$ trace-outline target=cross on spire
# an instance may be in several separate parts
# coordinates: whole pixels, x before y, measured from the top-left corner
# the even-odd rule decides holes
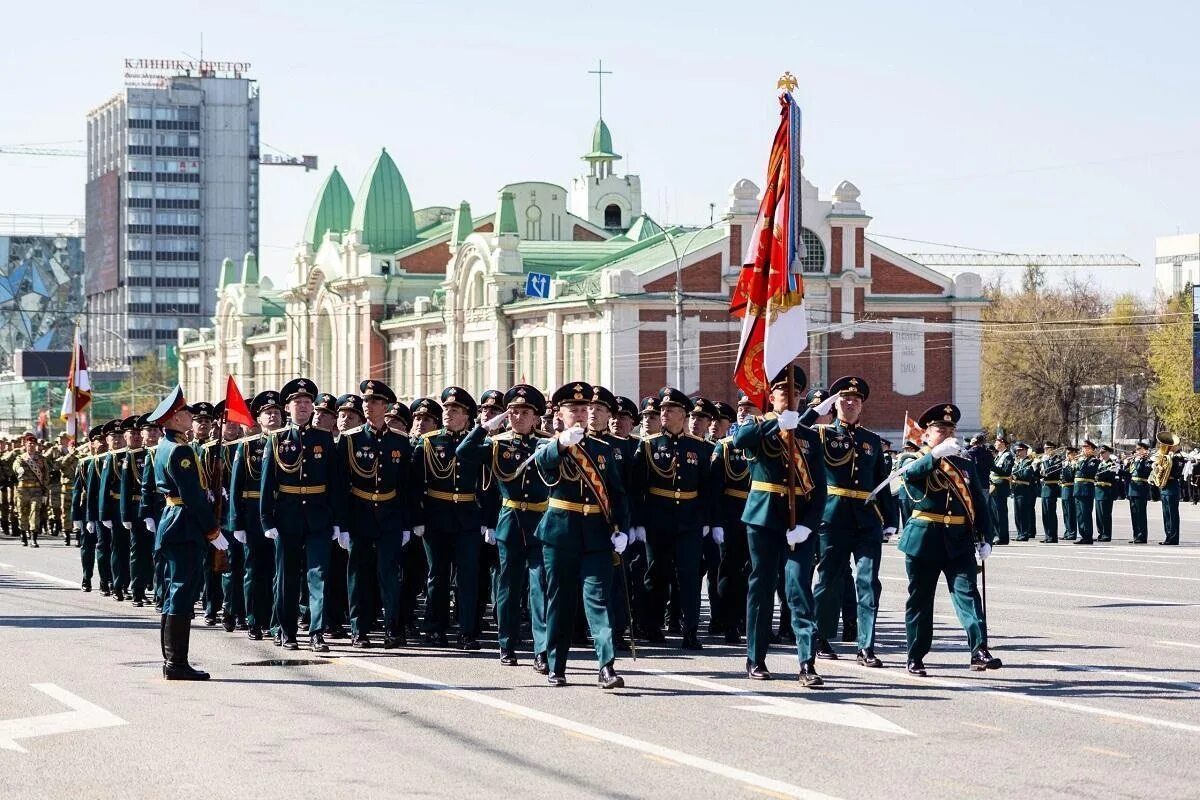
[[[587,74],[593,74],[597,75],[598,85],[598,93],[599,115],[600,119],[603,119],[602,102],[602,92],[603,76],[613,74],[612,72],[603,70],[602,60],[598,60],[598,66],[596,70],[589,70]]]

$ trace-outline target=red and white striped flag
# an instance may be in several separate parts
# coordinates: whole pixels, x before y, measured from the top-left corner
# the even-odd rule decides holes
[[[60,415],[60,419],[66,422],[66,432],[77,440],[80,416],[91,402],[92,394],[86,359],[79,337],[78,327],[74,336],[72,360],[67,380],[67,386]]]

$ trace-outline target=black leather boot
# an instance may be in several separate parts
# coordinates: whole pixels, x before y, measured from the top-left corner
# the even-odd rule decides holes
[[[188,655],[190,640],[191,618],[187,615],[172,615],[163,617],[166,621],[164,648],[164,656],[163,675],[169,680],[178,680],[201,681],[210,679],[208,673],[194,669],[188,662]]]

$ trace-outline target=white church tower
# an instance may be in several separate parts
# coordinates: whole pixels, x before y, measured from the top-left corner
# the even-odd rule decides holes
[[[642,212],[640,178],[634,175],[617,176],[614,171],[614,163],[622,157],[614,152],[611,133],[602,116],[602,76],[611,73],[603,71],[602,65],[592,74],[597,74],[600,82],[600,116],[594,128],[590,151],[581,158],[589,164],[589,175],[572,178],[569,196],[569,212],[615,234],[624,232]]]

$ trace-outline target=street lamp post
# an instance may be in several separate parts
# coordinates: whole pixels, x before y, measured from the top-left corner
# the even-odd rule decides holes
[[[675,345],[676,367],[675,386],[683,391],[684,371],[682,356],[683,318],[682,260],[687,254],[697,235],[724,222],[724,219],[712,221],[708,224],[691,232],[685,241],[682,252],[676,249],[672,235],[664,229],[664,236],[673,253],[675,260],[675,282],[674,293],[675,321]]]

